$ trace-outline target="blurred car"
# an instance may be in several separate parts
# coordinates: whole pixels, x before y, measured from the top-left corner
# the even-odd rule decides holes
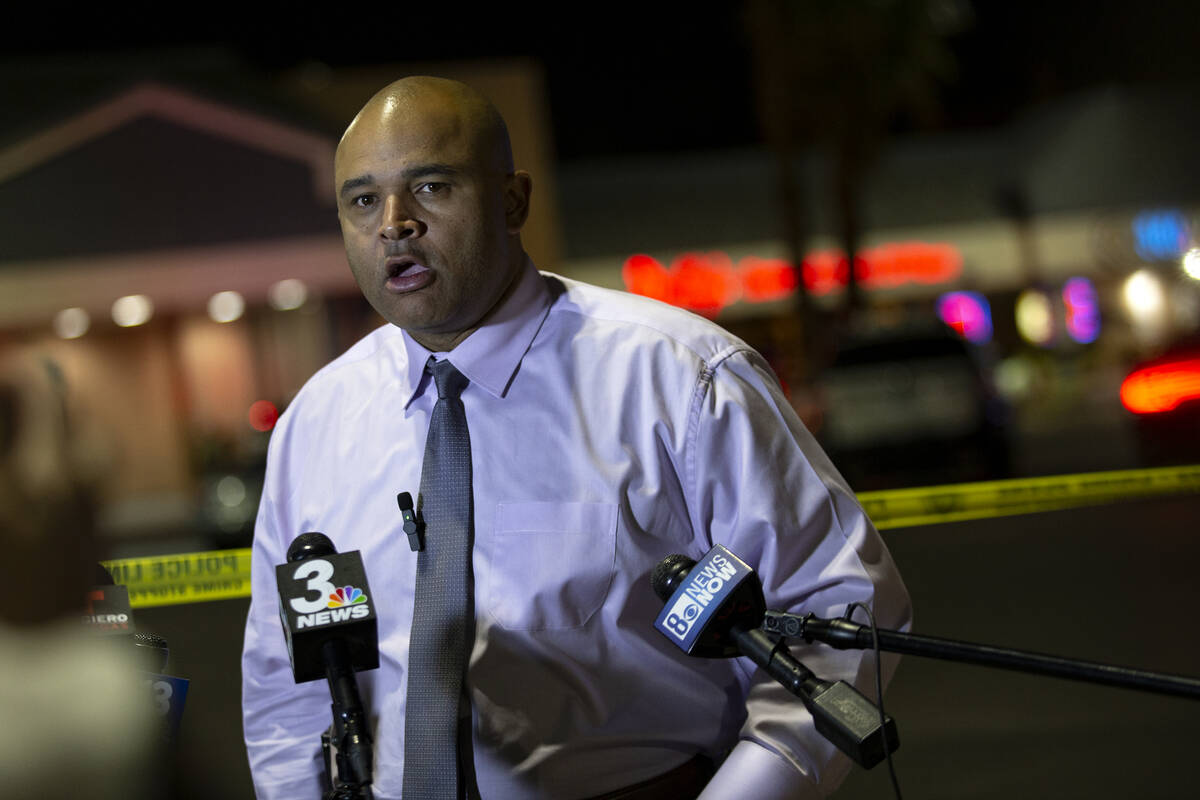
[[[1141,462],[1146,466],[1187,463],[1200,463],[1200,334],[1194,334],[1178,341],[1157,357],[1137,364],[1123,380],[1120,392],[1122,405],[1133,415]]]
[[[971,346],[945,326],[940,326],[885,333],[849,341],[817,382],[823,408],[817,437],[855,491],[1003,478],[1010,472],[1010,449],[1006,427],[1009,416],[1008,406],[992,387],[990,378]]]

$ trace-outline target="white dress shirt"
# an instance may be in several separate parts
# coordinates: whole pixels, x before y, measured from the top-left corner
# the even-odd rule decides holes
[[[752,348],[706,320],[657,302],[537,272],[529,264],[513,294],[489,321],[447,355],[470,382],[462,394],[472,446],[476,631],[468,678],[474,716],[474,756],[479,788],[484,799],[583,798],[651,779],[702,752],[717,759],[734,750],[702,797],[769,800],[832,791],[850,766],[817,732],[800,702],[745,659],[690,659],[651,626],[662,605],[651,588],[650,571],[669,553],[698,558],[720,542],[760,572],[769,608],[836,616],[853,600],[870,603],[881,627],[904,628],[910,621],[908,595],[886,548],[846,485],[791,409],[765,361]],[[375,797],[400,798],[403,771],[406,667],[416,565],[396,503],[397,492],[418,493],[424,442],[436,393],[423,369],[430,353],[396,327],[386,324],[313,376],[280,419],[272,438],[253,548],[253,591],[243,654],[244,729],[253,777],[260,798],[318,798],[319,735],[330,723],[329,693],[324,681],[294,684],[280,625],[274,574],[293,538],[306,531],[324,531],[341,551],[361,551],[379,622],[380,669],[358,674],[365,705],[375,727]],[[793,646],[793,652],[824,680],[847,679],[872,696],[873,658],[820,646]]]

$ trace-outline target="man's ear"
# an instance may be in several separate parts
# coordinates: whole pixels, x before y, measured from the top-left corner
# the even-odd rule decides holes
[[[528,172],[521,170],[506,177],[505,190],[505,213],[507,229],[510,234],[515,234],[520,231],[528,218],[532,188],[532,179]]]

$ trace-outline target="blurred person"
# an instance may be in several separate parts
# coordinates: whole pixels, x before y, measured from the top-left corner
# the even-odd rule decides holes
[[[0,357],[0,549],[8,563],[5,580],[7,602],[0,606],[0,701],[4,722],[0,736],[0,797],[51,800],[74,798],[146,798],[153,759],[154,732],[149,693],[137,674],[139,668],[131,641],[112,641],[86,632],[81,622],[86,589],[98,582],[89,459],[73,427],[63,375],[54,362],[28,351],[12,351]]]
[[[380,668],[357,675],[374,728],[376,798],[800,798],[824,796],[843,780],[850,763],[817,733],[801,702],[744,659],[688,659],[652,627],[661,605],[650,585],[651,570],[669,553],[699,557],[720,542],[760,571],[769,607],[836,617],[853,601],[871,605],[881,626],[907,627],[909,598],[888,551],[845,483],[793,412],[764,359],[743,342],[703,319],[663,304],[537,271],[520,244],[533,188],[529,173],[515,170],[505,123],[491,104],[470,87],[441,79],[411,76],[385,87],[361,109],[339,144],[335,162],[337,207],[350,267],[364,295],[387,322],[313,376],[286,411],[273,433],[253,546],[253,588],[243,654],[243,728],[258,797],[298,799],[320,797],[319,735],[331,722],[325,682],[294,683],[280,623],[275,569],[301,532],[325,531],[341,551],[362,551],[379,623]],[[871,685],[874,663],[860,654],[810,646],[797,654],[821,678]],[[394,498],[416,490],[426,527],[422,549],[411,550]],[[445,612],[430,584],[447,576],[466,596],[465,611]],[[437,703],[428,699],[431,680],[446,692]],[[432,781],[428,762],[443,763]],[[447,511],[447,492],[460,502]]]

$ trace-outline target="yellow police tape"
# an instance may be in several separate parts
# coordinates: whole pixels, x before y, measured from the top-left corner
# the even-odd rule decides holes
[[[1103,472],[946,485],[859,493],[858,498],[878,529],[888,529],[1039,512],[1132,499],[1200,491],[1200,465]],[[250,552],[248,548],[104,561],[117,583],[128,586],[131,605],[136,608],[245,597],[250,595]]]
[[[248,597],[250,593],[250,570],[251,552],[249,548],[211,551],[124,559],[103,562],[104,566],[112,573],[115,583],[127,585],[131,605],[135,608],[179,604],[213,600]]]
[[[885,529],[1049,511],[1087,505],[1098,505],[1123,500],[1200,491],[1200,465],[1180,466],[1078,474],[958,484],[860,493],[858,498],[878,529]]]

